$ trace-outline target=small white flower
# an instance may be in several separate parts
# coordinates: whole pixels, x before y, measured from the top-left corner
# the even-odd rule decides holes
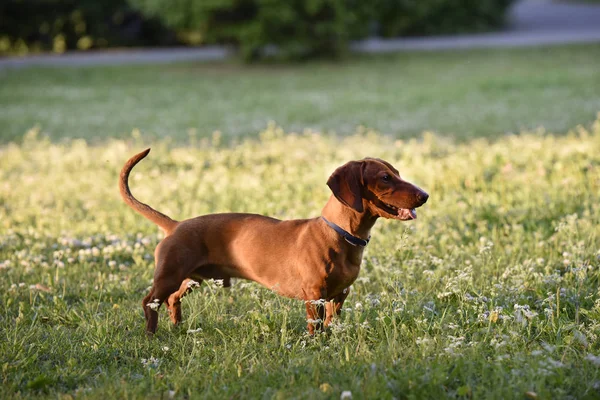
[[[583,333],[579,331],[575,331],[573,335],[573,338],[580,344],[584,347],[588,347],[588,342],[586,337]]]
[[[187,284],[187,288],[191,289],[194,288],[200,287],[200,283],[197,283],[199,282],[193,280],[189,280]]]
[[[415,342],[416,342],[417,345],[424,344],[424,345],[429,343],[430,341],[431,343],[431,339],[430,339],[426,337],[418,337]]]
[[[312,304],[317,306],[321,306],[325,305],[325,299],[319,299],[317,300],[311,300],[309,301],[311,305]]]
[[[600,356],[596,356],[592,354],[587,354],[585,358],[585,360],[589,361],[596,366],[600,367]]]
[[[171,349],[167,346],[163,346],[162,349],[164,352],[167,352]]]
[[[343,391],[340,396],[340,400],[348,400],[352,399],[352,392],[350,391]]]
[[[160,301],[158,299],[154,299],[153,302],[147,304],[145,305],[151,309],[157,311],[160,306]]]
[[[318,324],[322,322],[322,320],[320,319],[307,319],[307,322],[310,324]]]
[[[555,351],[555,346],[553,346],[545,342],[542,342],[542,346],[547,352],[551,353]]]
[[[150,368],[156,368],[159,366],[160,362],[160,360],[152,356],[148,359],[141,359],[141,362],[143,366]]]
[[[188,334],[192,334],[197,333],[202,331],[202,328],[199,328],[195,329],[188,329],[187,332]]]
[[[561,368],[565,366],[563,363],[557,360],[555,360],[551,358],[547,358],[546,361],[546,365],[552,367],[557,368]]]

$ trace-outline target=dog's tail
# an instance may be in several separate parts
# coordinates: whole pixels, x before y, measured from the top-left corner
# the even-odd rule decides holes
[[[163,214],[155,210],[151,207],[137,200],[132,194],[128,185],[128,180],[130,172],[137,163],[147,156],[151,149],[149,148],[132,157],[125,164],[121,171],[119,181],[119,187],[121,196],[127,205],[128,205],[140,214],[156,224],[164,231],[166,235],[170,234],[175,228],[177,226],[178,222]]]

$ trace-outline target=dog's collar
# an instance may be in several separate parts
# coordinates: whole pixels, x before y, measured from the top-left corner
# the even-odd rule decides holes
[[[327,220],[324,216],[320,216],[325,222],[328,225],[344,238],[347,242],[354,246],[359,246],[364,247],[368,244],[370,240],[370,236],[366,240],[357,237],[353,235],[346,231],[336,224]]]

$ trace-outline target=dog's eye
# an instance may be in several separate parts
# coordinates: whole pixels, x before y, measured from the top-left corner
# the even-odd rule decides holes
[[[387,174],[383,176],[382,179],[385,182],[389,182],[391,179],[390,175]]]

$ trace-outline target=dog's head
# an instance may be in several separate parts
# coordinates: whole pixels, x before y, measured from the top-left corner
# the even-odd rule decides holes
[[[351,161],[336,169],[330,177],[327,182],[334,195],[340,202],[356,211],[361,213],[366,212],[374,216],[402,220],[411,220],[417,217],[415,208],[419,207],[427,201],[429,195],[418,187],[402,179],[396,169],[389,163],[380,159],[372,158],[366,158],[359,161]]]

